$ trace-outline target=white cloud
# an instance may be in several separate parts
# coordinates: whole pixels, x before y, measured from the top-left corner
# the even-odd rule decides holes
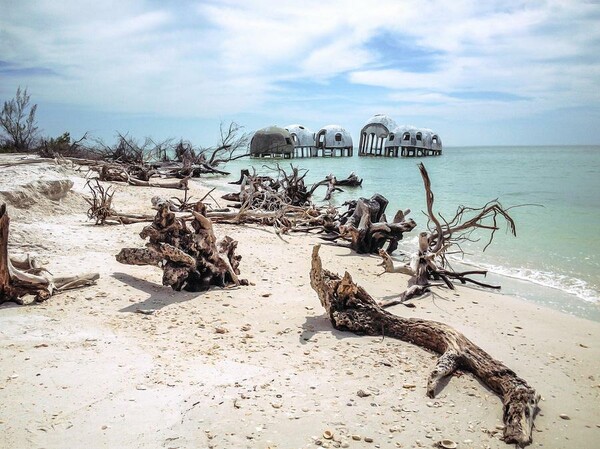
[[[338,113],[331,121],[355,120],[357,116],[382,111],[401,116],[418,114],[440,120],[446,114],[463,114],[465,120],[501,119],[510,114],[542,113],[565,107],[598,107],[600,103],[600,60],[597,56],[599,4],[572,0],[481,2],[473,0],[441,1],[381,0],[376,3],[346,0],[293,2],[225,0],[196,2],[112,1],[37,1],[0,0],[7,4],[0,19],[0,59],[22,69],[34,67],[52,70],[59,76],[41,76],[39,71],[16,78],[0,73],[0,95],[11,95],[16,85],[27,85],[41,100],[109,111],[188,117],[209,117],[256,113],[280,123],[279,117],[297,114],[299,118]],[[413,67],[397,63],[372,41],[383,35],[431,56],[434,62],[417,73]],[[508,103],[475,98],[457,98],[456,92],[497,92],[525,100]],[[315,96],[309,87],[321,83],[330,86],[331,94],[322,88]],[[295,100],[317,98],[320,110],[317,114],[314,104]],[[381,87],[376,98],[370,97],[368,87]],[[291,85],[309,86],[300,92],[286,87]],[[331,108],[324,100],[332,98]]]

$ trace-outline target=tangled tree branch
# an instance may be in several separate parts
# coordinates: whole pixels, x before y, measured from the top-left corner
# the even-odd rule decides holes
[[[423,180],[426,196],[428,224],[429,232],[420,232],[419,237],[419,246],[418,250],[409,263],[396,267],[388,253],[382,250],[379,253],[382,258],[385,272],[400,272],[411,275],[409,282],[408,289],[397,298],[385,301],[382,305],[389,306],[397,304],[428,291],[431,286],[441,284],[454,289],[453,281],[457,280],[463,284],[468,282],[481,286],[496,289],[501,287],[472,279],[471,275],[486,275],[486,270],[477,270],[461,272],[457,272],[451,269],[446,255],[457,252],[462,253],[461,243],[473,240],[472,233],[477,230],[486,230],[490,232],[489,239],[483,250],[490,245],[502,220],[506,223],[511,234],[516,236],[516,224],[506,209],[496,200],[491,201],[481,208],[475,208],[460,206],[452,219],[447,220],[442,216],[434,212],[434,195],[428,173],[423,164],[419,164],[419,168]]]
[[[85,185],[90,188],[92,198],[83,197],[90,206],[87,212],[88,219],[95,220],[95,225],[114,224],[129,224],[141,222],[152,221],[152,216],[132,214],[125,214],[117,212],[112,208],[112,201],[114,193],[114,189],[112,185],[105,189],[98,179],[90,179]]]
[[[248,285],[248,281],[238,278],[241,256],[235,254],[238,242],[226,236],[218,242],[214,232],[212,222],[206,215],[206,207],[199,201],[192,212],[193,218],[189,226],[183,218],[179,218],[171,211],[169,201],[156,204],[158,210],[153,222],[142,230],[140,237],[148,240],[144,248],[123,248],[116,257],[119,262],[132,265],[150,265],[159,266],[163,271],[163,285],[171,286],[174,290],[201,291],[213,286]]]

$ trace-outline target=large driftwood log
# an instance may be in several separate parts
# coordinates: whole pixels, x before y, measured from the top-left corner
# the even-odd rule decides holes
[[[133,265],[150,265],[162,267],[163,273],[163,285],[171,286],[175,290],[202,291],[212,286],[247,285],[248,281],[238,278],[241,256],[234,254],[238,242],[227,236],[218,242],[214,234],[212,222],[206,215],[206,207],[199,201],[192,213],[194,217],[190,224],[191,230],[183,218],[178,218],[170,210],[170,205],[167,201],[156,204],[158,211],[153,222],[142,230],[139,237],[150,240],[144,248],[123,248],[115,258],[121,263]]]
[[[54,277],[46,270],[37,264],[34,259],[28,258],[22,261],[10,258],[8,254],[8,240],[10,219],[5,206],[3,203],[0,207],[0,304],[4,302],[14,302],[18,304],[23,304],[23,297],[27,295],[33,295],[38,303],[44,301],[56,293],[93,284],[100,276],[96,273],[65,277]]]
[[[427,381],[427,396],[434,397],[442,379],[453,374],[458,369],[470,371],[488,387],[503,398],[504,441],[510,444],[514,443],[522,447],[531,443],[533,422],[538,408],[539,395],[527,383],[502,363],[496,360],[456,330],[444,323],[414,318],[406,318],[392,314],[381,308],[373,298],[361,287],[355,284],[347,271],[342,279],[336,274],[324,269],[319,254],[319,244],[313,248],[310,276],[311,287],[315,290],[335,329],[373,336],[383,335],[418,345],[441,355]]]

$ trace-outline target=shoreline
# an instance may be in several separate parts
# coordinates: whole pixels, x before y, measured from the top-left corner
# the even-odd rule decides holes
[[[595,321],[600,322],[600,302],[581,298],[577,294],[568,291],[567,287],[550,285],[542,281],[520,277],[515,274],[505,273],[496,271],[487,263],[472,261],[454,260],[459,265],[471,266],[488,271],[487,278],[490,282],[502,286],[502,293],[551,308],[568,314]],[[229,176],[208,178],[207,184],[224,193],[237,191],[237,186],[231,186],[225,183],[239,178],[237,170],[242,161],[236,161],[235,168]],[[348,189],[348,194],[335,194],[332,200],[337,205],[341,204],[340,196],[346,200],[349,195],[353,198],[360,196],[370,196],[373,191],[367,190],[363,189]],[[400,242],[399,250],[412,253],[417,244],[415,231],[407,234],[404,240]],[[280,161],[246,160],[242,163],[257,165],[266,164],[270,162],[275,163]],[[528,269],[508,266],[501,269],[516,273]],[[320,204],[319,195],[322,191],[317,191],[315,201]],[[496,241],[491,246],[502,245],[503,241]],[[419,213],[416,209],[411,215],[418,218]],[[482,255],[476,249],[473,256]],[[394,254],[393,259],[399,261],[398,255]],[[390,204],[389,208],[394,209],[394,205]],[[305,158],[299,161],[305,162]],[[551,274],[558,276],[555,272]],[[578,279],[579,282],[586,282]]]
[[[58,202],[41,199],[27,211],[8,206],[11,219],[10,249],[31,252],[50,262],[49,268],[56,273],[100,270],[101,278],[96,286],[64,293],[33,307],[0,306],[0,401],[7,413],[0,419],[6,447],[56,447],[73,446],[104,447],[313,447],[324,431],[331,430],[351,447],[428,447],[443,437],[459,442],[459,448],[505,447],[496,427],[502,424],[502,402],[470,375],[454,376],[435,399],[425,397],[425,382],[434,362],[431,354],[411,344],[383,338],[361,337],[333,329],[307,279],[314,236],[285,235],[286,244],[267,227],[214,225],[218,239],[228,234],[239,242],[241,277],[250,279],[255,285],[233,289],[213,289],[203,293],[174,292],[162,286],[159,268],[119,265],[113,258],[121,247],[144,245],[138,234],[144,224],[96,227],[86,219],[83,180],[65,172],[75,183],[72,193]],[[436,288],[435,294],[414,301],[416,308],[394,306],[390,312],[441,321],[454,327],[528,381],[543,396],[531,447],[592,447],[600,437],[600,345],[600,324],[510,296],[459,286],[456,292]],[[376,299],[403,291],[407,278],[400,274],[380,274],[379,257],[353,254],[348,248],[322,245],[323,267],[341,274],[346,271]],[[120,185],[114,198],[114,209],[129,213],[149,212],[150,198],[165,191]],[[192,183],[198,199],[210,188]],[[367,391],[368,397],[357,396],[357,390]]]

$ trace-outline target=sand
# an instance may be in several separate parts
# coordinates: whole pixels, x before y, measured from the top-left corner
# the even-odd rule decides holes
[[[202,293],[175,292],[162,286],[159,268],[120,265],[113,256],[124,246],[142,246],[138,233],[144,224],[98,227],[87,221],[83,173],[47,164],[0,168],[0,201],[7,201],[11,218],[10,251],[14,255],[30,253],[45,261],[53,274],[99,271],[101,277],[96,286],[57,295],[41,305],[0,307],[0,448],[301,448],[305,447],[396,448],[430,447],[443,438],[455,440],[460,448],[508,448],[501,440],[502,401],[469,374],[454,376],[435,399],[425,397],[425,382],[436,356],[416,346],[387,338],[362,337],[333,330],[309,284],[310,251],[318,238],[296,234],[279,239],[268,227],[216,225],[217,237],[228,235],[239,241],[242,275],[255,285],[233,289],[215,289]],[[543,396],[531,447],[564,448],[595,448],[600,440],[600,323],[577,318],[512,297],[459,286],[456,292],[438,288],[435,294],[415,301],[416,307],[395,306],[393,313],[442,321],[452,325],[527,380]],[[381,274],[378,257],[357,255],[345,248],[323,245],[321,255],[325,268],[342,273],[346,270],[377,299],[401,293],[407,283],[405,275]],[[113,200],[119,212],[149,212],[150,197],[166,192],[150,188],[119,186]],[[59,198],[26,183],[42,174],[52,180],[70,180],[73,186]],[[193,194],[197,199],[210,189],[199,184]],[[17,191],[34,200],[20,206]],[[322,438],[326,429],[334,433],[334,441]]]

